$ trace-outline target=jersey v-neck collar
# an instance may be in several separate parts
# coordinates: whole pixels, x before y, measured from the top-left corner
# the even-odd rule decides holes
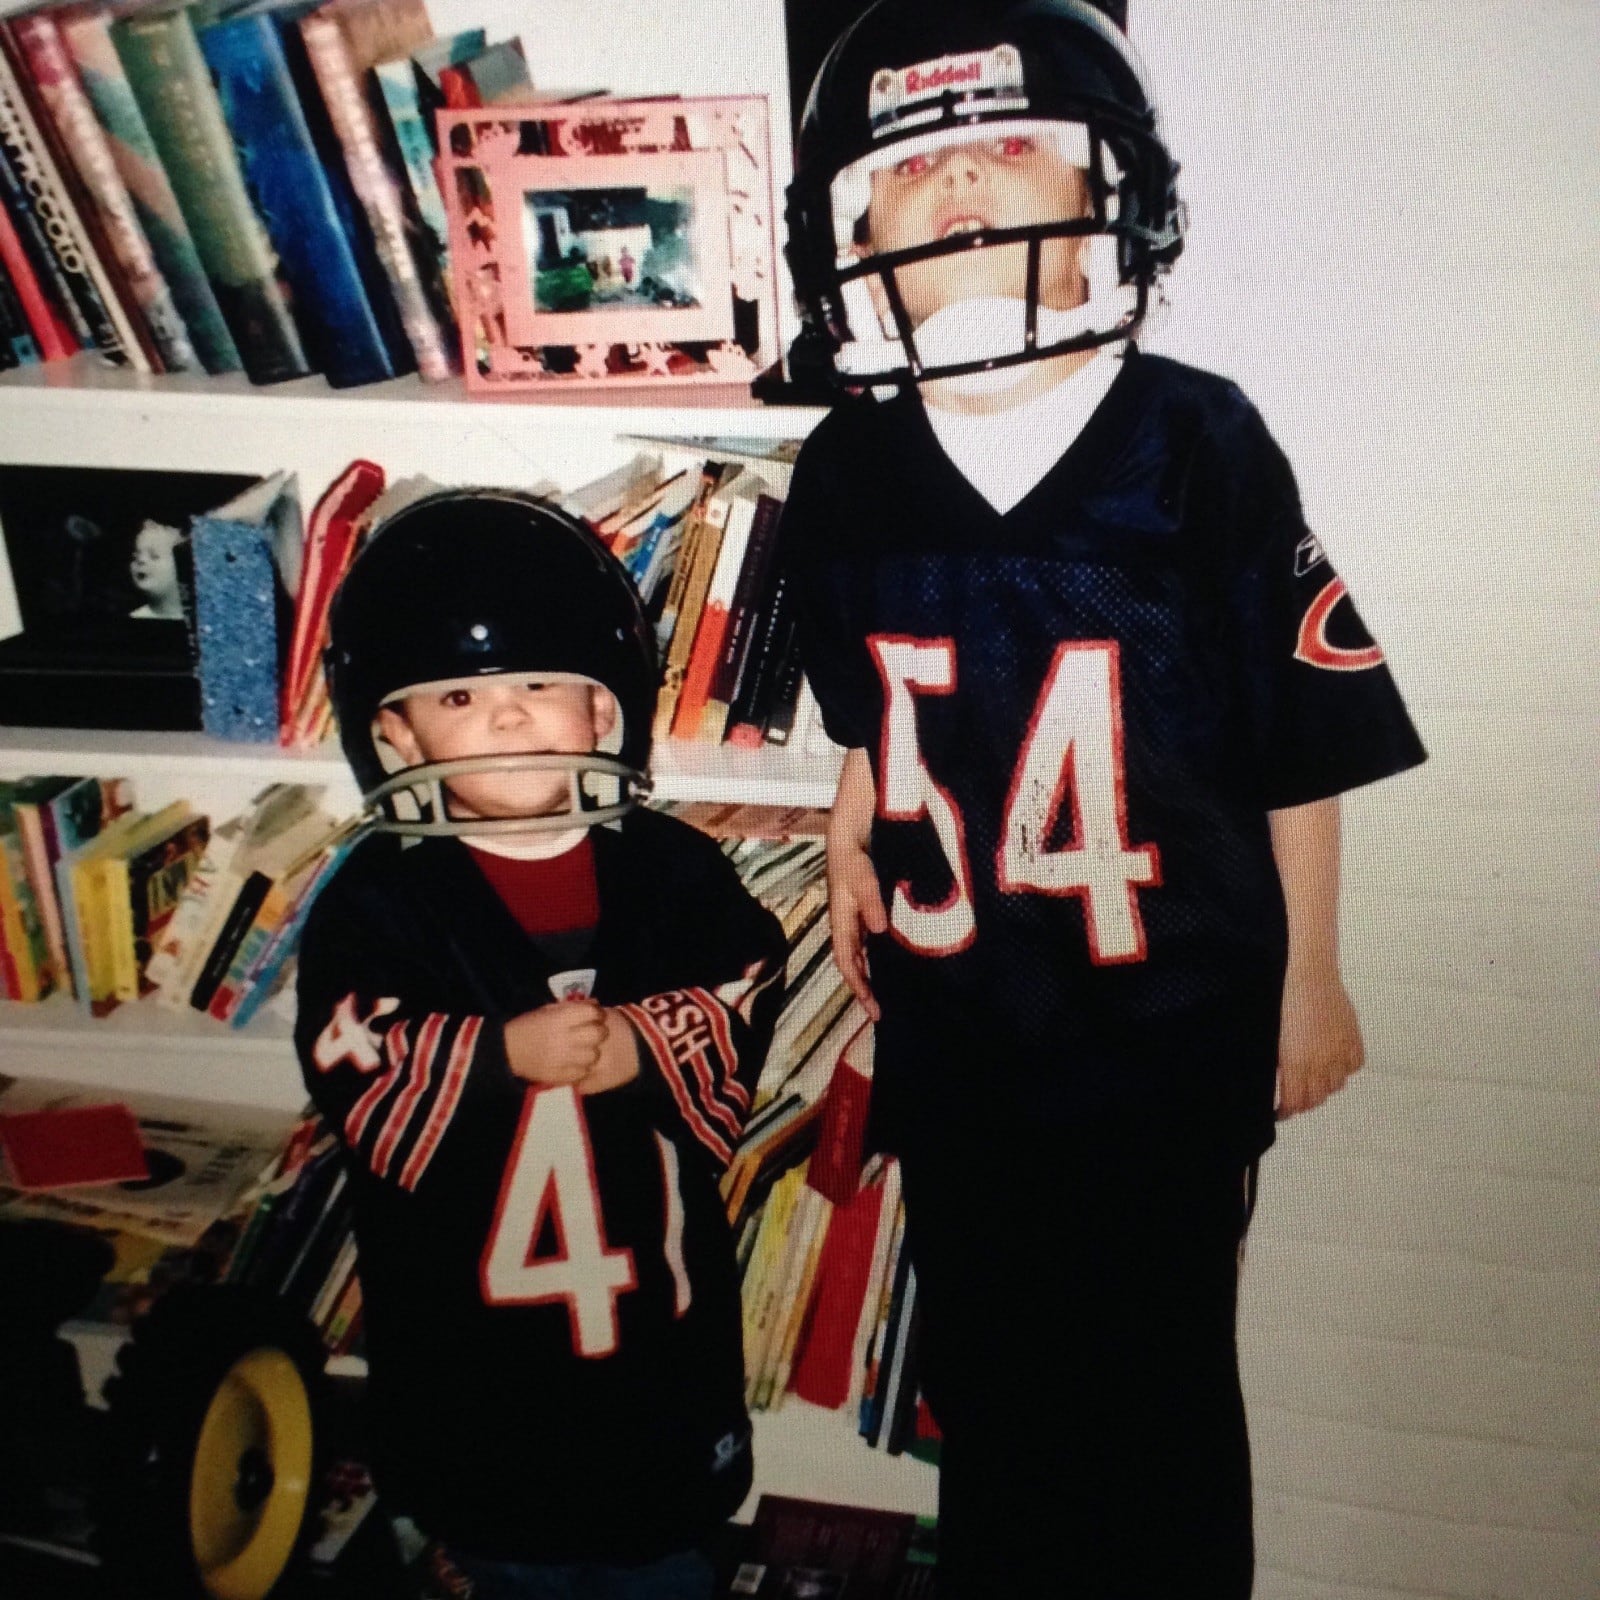
[[[1112,385],[1056,461],[1016,503],[1003,512],[997,509],[948,456],[918,395],[904,391],[889,403],[898,413],[905,444],[901,460],[934,461],[933,471],[949,482],[949,504],[962,506],[965,516],[1012,532],[1031,524],[1040,506],[1048,507],[1053,521],[1063,505],[1081,496],[1106,474],[1131,437],[1128,425],[1145,382],[1138,350],[1130,341]]]

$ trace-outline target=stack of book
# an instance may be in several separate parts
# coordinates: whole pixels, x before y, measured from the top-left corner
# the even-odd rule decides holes
[[[72,0],[50,2],[0,21],[0,368],[68,357],[86,348],[137,372],[241,371],[261,385],[321,372],[334,387],[368,384],[414,370],[431,382],[460,371],[459,343],[449,294],[445,215],[433,174],[435,109],[487,105],[533,93],[520,41],[489,42],[481,27],[437,39],[422,0]]]
[[[634,579],[654,624],[664,670],[653,729],[655,738],[753,748],[772,743],[819,754],[828,745],[799,659],[792,600],[777,555],[777,529],[798,446],[793,442],[639,440],[640,451],[627,466],[565,497],[565,504],[602,538]]]
[[[137,809],[128,780],[46,776],[0,785],[0,987],[5,999],[33,1002],[68,992],[94,1017],[146,996],[241,1026],[285,980],[304,913],[351,845],[355,831],[319,806],[320,790],[277,784],[258,795],[249,812],[214,828],[180,799],[149,815]]]

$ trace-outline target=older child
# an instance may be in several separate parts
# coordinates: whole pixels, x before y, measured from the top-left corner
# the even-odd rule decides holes
[[[640,809],[656,671],[648,627],[627,577],[579,524],[531,498],[488,490],[436,493],[393,516],[356,561],[334,604],[329,663],[344,747],[381,830],[356,850],[313,909],[302,945],[297,1043],[309,1092],[348,1149],[366,1314],[376,1475],[388,1503],[441,1543],[443,1567],[461,1595],[707,1597],[711,1568],[696,1546],[738,1506],[751,1481],[736,1272],[715,1181],[737,1138],[772,1027],[783,937],[712,841],[670,817]]]
[[[1423,759],[1389,674],[1302,514],[1290,469],[1249,401],[1228,381],[1138,352],[1131,342],[1158,274],[1182,247],[1175,172],[1130,47],[1099,11],[1073,0],[883,0],[841,37],[817,77],[801,131],[789,216],[795,278],[842,383],[878,393],[839,406],[802,448],[783,524],[808,669],[830,734],[847,749],[828,839],[835,955],[878,1021],[872,1135],[900,1156],[924,1328],[925,1390],[942,1428],[940,1595],[1243,1600],[1253,1580],[1248,1454],[1234,1340],[1236,1263],[1273,1120],[1318,1104],[1361,1064],[1362,1042],[1337,962],[1338,793]]]

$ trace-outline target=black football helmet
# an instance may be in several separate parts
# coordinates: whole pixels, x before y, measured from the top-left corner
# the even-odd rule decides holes
[[[796,143],[796,174],[787,192],[788,258],[811,332],[831,354],[835,381],[859,387],[960,378],[1127,339],[1145,318],[1152,286],[1182,251],[1183,216],[1174,185],[1178,169],[1163,142],[1145,75],[1128,41],[1102,11],[1079,0],[880,0],[839,37],[816,75]],[[1049,138],[1067,164],[1083,168],[1088,211],[1015,226],[963,226],[942,236],[872,254],[865,223],[874,174],[953,144],[1008,137]],[[962,252],[1009,248],[1018,262],[1026,251],[1026,296],[992,303],[989,318],[954,341],[932,338],[932,317],[919,350],[917,318],[906,307],[899,276],[906,268]],[[1065,315],[1040,303],[1041,248],[1048,240],[1089,237],[1083,256],[1088,306]]]
[[[651,723],[658,678],[655,644],[637,592],[621,566],[580,522],[550,503],[513,490],[466,488],[430,493],[383,521],[352,564],[332,604],[325,663],[344,750],[376,830],[408,834],[474,834],[569,828],[613,821],[647,798]],[[409,766],[377,731],[379,709],[420,687],[504,673],[600,684],[616,698],[618,723],[595,753],[495,755]],[[523,819],[451,818],[443,803],[443,780],[468,771],[573,771],[576,810]]]

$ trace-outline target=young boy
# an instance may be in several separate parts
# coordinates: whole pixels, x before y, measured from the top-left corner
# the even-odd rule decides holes
[[[1248,1454],[1234,1340],[1236,1271],[1259,1159],[1279,1118],[1317,1105],[1360,1065],[1363,1045],[1337,966],[1338,793],[1423,759],[1396,690],[1301,511],[1290,469],[1254,409],[1228,381],[1138,352],[1131,343],[1157,276],[1182,247],[1174,174],[1140,70],[1116,27],[1084,3],[883,0],[841,37],[818,75],[801,129],[788,218],[795,279],[841,382],[891,397],[843,403],[802,448],[783,524],[808,670],[830,734],[847,749],[828,840],[835,956],[878,1023],[871,1136],[900,1157],[923,1326],[923,1386],[942,1429],[941,1600],[1018,1595],[1243,1600],[1253,1569]]]
[[[736,1267],[715,1181],[737,1138],[773,1024],[785,944],[775,919],[750,898],[715,842],[665,815],[641,809],[656,672],[650,631],[629,580],[584,528],[551,507],[511,492],[468,490],[435,493],[392,516],[354,563],[332,609],[328,669],[345,752],[378,822],[313,908],[301,950],[296,1042],[312,1099],[348,1149],[364,1293],[375,1475],[387,1502],[441,1545],[440,1568],[459,1596],[706,1597],[712,1580],[699,1544],[740,1504],[751,1478]]]

